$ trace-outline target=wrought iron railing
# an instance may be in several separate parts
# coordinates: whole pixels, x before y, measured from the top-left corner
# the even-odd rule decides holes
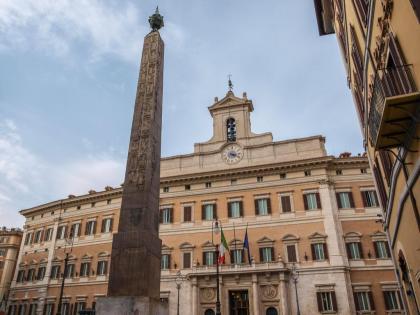
[[[370,100],[370,105],[368,121],[369,129],[369,135],[371,143],[375,146],[376,144],[378,133],[380,128],[385,105],[385,98],[409,94],[417,91],[417,89],[412,76],[410,68],[411,65],[404,65],[395,67],[378,70],[374,80],[372,96]]]

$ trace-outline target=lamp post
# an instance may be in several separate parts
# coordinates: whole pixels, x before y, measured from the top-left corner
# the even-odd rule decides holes
[[[178,271],[176,275],[175,281],[177,290],[177,315],[179,315],[180,314],[179,309],[179,297],[181,286],[182,280],[182,276],[180,271]]]
[[[291,276],[294,283],[295,289],[296,300],[297,312],[296,314],[298,315],[302,314],[300,312],[299,301],[298,297],[297,284],[299,276],[298,272],[297,271],[295,263],[293,263],[291,271]]]
[[[216,234],[216,235],[220,232],[220,228],[218,219],[216,217],[216,220],[212,222],[212,243],[215,247],[216,257],[216,315],[221,315],[220,303],[219,286],[219,246],[216,244],[214,244],[214,234]]]

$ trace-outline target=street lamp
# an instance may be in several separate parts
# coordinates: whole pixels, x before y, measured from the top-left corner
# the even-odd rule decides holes
[[[180,291],[182,280],[182,276],[180,270],[179,270],[176,275],[175,281],[178,295],[177,296],[177,315],[179,315],[179,297]]]
[[[212,243],[215,247],[216,255],[216,315],[221,315],[220,305],[219,284],[219,246],[216,244],[214,244],[214,234],[216,234],[217,235],[220,231],[219,221],[217,219],[212,222]]]
[[[291,271],[291,277],[294,283],[295,289],[296,300],[297,310],[297,315],[300,315],[299,299],[298,298],[297,284],[299,276],[298,271],[297,271],[295,263],[293,263]]]

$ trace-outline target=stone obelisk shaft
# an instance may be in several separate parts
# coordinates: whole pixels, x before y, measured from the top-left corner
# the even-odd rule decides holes
[[[118,230],[113,239],[110,274],[108,289],[108,296],[112,297],[131,296],[159,299],[160,289],[160,273],[161,241],[158,234],[159,226],[159,202],[161,138],[163,76],[164,44],[158,31],[153,31],[145,37],[135,104],[126,169]]]

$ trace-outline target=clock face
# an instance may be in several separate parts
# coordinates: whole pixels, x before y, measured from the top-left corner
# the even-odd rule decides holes
[[[228,145],[223,151],[222,154],[222,158],[226,163],[231,164],[239,162],[243,157],[243,153],[242,148],[238,145],[234,144],[230,144],[232,145]]]

